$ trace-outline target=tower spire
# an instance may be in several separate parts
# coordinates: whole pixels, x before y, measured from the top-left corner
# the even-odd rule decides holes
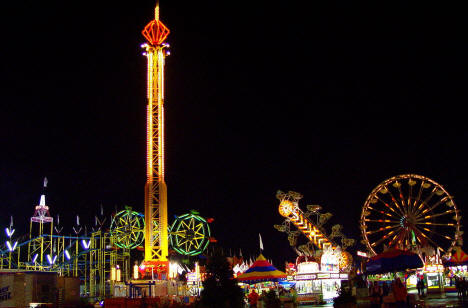
[[[159,1],[156,1],[155,14],[155,19],[149,22],[141,32],[148,42],[141,46],[146,49],[145,55],[148,61],[147,80],[147,153],[146,157],[147,161],[145,192],[145,261],[148,265],[153,264],[162,264],[167,267],[168,248],[167,203],[167,189],[164,174],[164,167],[165,163],[164,154],[164,65],[168,44],[164,42],[169,33],[169,29],[159,20]]]
[[[155,13],[155,20],[158,21],[159,21],[159,0],[156,0]]]

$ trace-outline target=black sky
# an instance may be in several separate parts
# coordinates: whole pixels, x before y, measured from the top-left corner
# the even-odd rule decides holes
[[[363,203],[372,189],[385,179],[399,174],[414,173],[426,176],[443,185],[454,197],[463,214],[467,209],[468,148],[465,104],[468,98],[466,19],[459,16],[461,8],[417,6],[394,2],[379,6],[345,1],[310,2],[307,6],[301,1],[266,2],[184,1],[161,1],[161,19],[170,29],[171,54],[166,63],[167,178],[170,215],[186,213],[190,208],[199,210],[202,216],[216,218],[212,226],[214,235],[222,246],[254,254],[258,247],[258,233],[262,234],[266,255],[278,263],[293,256],[285,234],[276,231],[272,225],[283,222],[277,211],[276,190],[295,190],[304,194],[303,210],[306,204],[319,204],[334,215],[328,226],[341,222],[347,235],[360,240],[358,221]],[[91,225],[101,203],[108,214],[127,205],[142,211],[145,176],[145,111],[146,63],[139,45],[145,41],[140,31],[153,17],[154,1],[34,1],[18,0],[1,8],[0,90],[1,114],[0,200],[2,208],[0,224],[6,225],[13,214],[17,228],[25,227],[39,199],[43,176],[49,177],[48,203],[54,216],[58,213],[71,224],[76,213]]]

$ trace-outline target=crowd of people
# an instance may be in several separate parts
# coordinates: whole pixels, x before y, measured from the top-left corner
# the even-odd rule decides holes
[[[385,303],[394,303],[398,307],[408,307],[408,293],[405,285],[400,278],[396,278],[390,285],[385,282],[381,285],[375,280],[370,287],[369,293],[371,300],[371,307],[385,307]]]
[[[458,293],[458,297],[463,299],[464,298],[468,296],[468,281],[466,281],[465,277],[460,278],[460,277],[455,276],[455,285]]]
[[[252,289],[247,295],[248,307],[263,308],[275,307],[279,306],[286,307],[297,307],[297,293],[294,287],[288,289],[282,288],[276,289],[272,289],[268,292],[264,290],[259,294],[256,289]]]

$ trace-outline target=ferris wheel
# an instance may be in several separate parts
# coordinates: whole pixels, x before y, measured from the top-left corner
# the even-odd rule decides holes
[[[374,188],[366,200],[362,209],[360,224],[363,241],[372,255],[382,251],[384,247],[396,246],[405,249],[416,249],[428,246],[447,254],[458,244],[462,242],[461,219],[460,212],[457,208],[452,196],[438,183],[426,177],[413,174],[404,174],[387,179]]]

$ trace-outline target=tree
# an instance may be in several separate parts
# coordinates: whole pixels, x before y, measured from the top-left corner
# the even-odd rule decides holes
[[[238,285],[237,281],[233,276],[233,272],[230,264],[225,256],[218,250],[213,253],[213,255],[207,260],[206,269],[207,276],[203,284],[204,289],[201,293],[201,302],[204,307],[221,308],[239,308],[243,307],[243,299],[244,295],[242,290]]]

